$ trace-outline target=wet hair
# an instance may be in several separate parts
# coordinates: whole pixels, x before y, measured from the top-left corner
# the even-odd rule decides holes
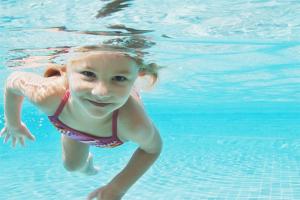
[[[66,72],[66,65],[59,65],[55,66],[47,67],[44,73],[44,77],[60,76],[63,76]]]
[[[149,84],[146,84],[146,88],[149,88],[153,86],[157,81],[159,75],[158,72],[162,67],[158,65],[155,63],[146,64],[137,62],[137,64],[140,68],[139,72],[139,76],[142,77],[149,76],[151,78],[150,82],[147,83]]]
[[[156,43],[149,42],[143,38],[137,37],[132,37],[124,39],[118,38],[106,41],[103,45],[97,45],[80,47],[74,48],[74,52],[79,55],[69,61],[68,65],[59,65],[48,67],[44,73],[44,77],[58,76],[62,76],[66,74],[67,66],[71,67],[77,61],[85,58],[89,55],[98,54],[101,52],[106,52],[119,54],[132,59],[136,62],[139,69],[139,77],[145,78],[146,84],[144,83],[143,88],[147,89],[152,87],[157,81],[159,76],[158,71],[163,68],[155,63],[145,61],[144,56],[148,53],[141,50],[148,48]]]
[[[151,88],[157,82],[159,74],[158,73],[159,69],[163,68],[155,63],[146,64],[140,59],[131,58],[134,59],[136,61],[137,65],[139,68],[139,77],[144,77],[145,82],[147,82],[144,87],[146,89]],[[44,73],[44,77],[60,76],[64,76],[66,73],[67,69],[67,65],[59,65],[55,66],[47,67]],[[76,63],[76,61],[81,60],[79,59],[73,59],[75,60],[71,60],[68,65],[70,67]],[[150,80],[147,79],[147,77],[150,77]]]

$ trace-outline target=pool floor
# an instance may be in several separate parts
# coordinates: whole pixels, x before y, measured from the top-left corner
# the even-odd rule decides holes
[[[134,185],[124,197],[123,200],[133,200],[137,199],[150,200],[231,199],[272,199],[284,199],[288,200],[295,199],[300,199],[300,141],[299,137],[300,123],[300,113],[205,113],[199,114],[186,113],[181,115],[175,114],[150,114],[163,136],[164,148],[161,156],[154,166]],[[61,156],[60,137],[45,119],[41,117],[27,122],[36,133],[37,142],[27,142],[27,147],[12,149],[7,145],[1,144],[0,199],[6,200],[23,199],[85,199],[86,195],[90,192],[106,183],[125,166],[136,146],[129,143],[117,148],[106,151],[102,149],[92,148],[96,165],[100,166],[101,170],[97,176],[91,177],[66,172],[63,168],[61,162]],[[40,126],[32,126],[38,122]]]

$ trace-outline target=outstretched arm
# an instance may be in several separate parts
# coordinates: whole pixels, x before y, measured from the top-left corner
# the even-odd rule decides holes
[[[20,90],[15,86],[21,84],[16,84],[17,80],[25,73],[19,72],[15,72],[9,76],[6,82],[4,96],[4,104],[5,120],[7,125],[14,127],[20,126],[21,124],[21,111],[22,105],[24,98],[21,94],[20,96]]]
[[[14,72],[11,76],[10,75],[6,82],[4,96],[4,105],[5,119],[6,123],[4,128],[2,129],[1,133],[1,137],[2,137],[6,134],[4,141],[6,143],[8,142],[11,136],[12,136],[12,147],[16,147],[17,140],[18,138],[20,143],[24,148],[25,146],[25,142],[24,137],[28,137],[26,138],[34,142],[35,139],[33,135],[29,132],[27,128],[21,121],[21,110],[24,97],[17,93],[19,93],[19,92],[14,85],[15,84],[14,82],[24,74],[22,73],[18,73]]]
[[[135,182],[150,168],[159,156],[162,148],[162,141],[160,136],[154,125],[152,134],[139,134],[139,136],[132,139],[136,142],[140,143],[140,147],[136,150],[129,162],[123,170],[117,175],[105,186],[96,190],[89,195],[87,199],[89,200],[97,197],[98,200],[104,199],[108,199],[115,200],[120,199]]]
[[[47,93],[47,89],[46,84],[49,84],[50,78],[48,79],[42,77],[38,75],[32,73],[22,72],[13,72],[8,78],[6,82],[4,96],[4,107],[5,119],[6,123],[4,127],[1,132],[1,138],[6,134],[4,141],[6,144],[12,136],[12,147],[15,147],[18,140],[23,147],[25,147],[25,142],[24,137],[32,141],[35,140],[34,136],[30,133],[25,125],[21,121],[21,114],[22,104],[25,97],[34,105],[44,111],[50,110],[52,108],[47,108],[47,100],[50,93]]]

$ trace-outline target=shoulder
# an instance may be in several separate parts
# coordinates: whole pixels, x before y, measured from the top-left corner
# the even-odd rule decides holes
[[[65,93],[68,88],[68,84],[66,80],[62,77],[58,76],[57,77],[53,77],[45,78],[50,80],[47,80],[49,84],[45,93],[43,87],[40,88],[40,92],[42,97],[41,101],[37,102],[38,104],[38,108],[42,111],[48,116],[50,116],[54,115],[61,102],[62,99]]]
[[[131,95],[130,97],[124,106],[120,109],[119,113],[119,117],[120,125],[118,125],[122,136],[128,140],[137,143],[140,147],[142,149],[149,153],[156,153],[161,151],[162,141],[158,130],[153,122],[148,115],[144,107],[138,99]]]
[[[43,77],[37,74],[25,72],[14,72],[8,77],[6,84],[6,88],[9,88],[15,93],[25,97],[36,107],[48,115],[54,114],[59,105],[62,98],[68,86],[67,82],[65,81],[64,77],[60,76],[47,77]]]

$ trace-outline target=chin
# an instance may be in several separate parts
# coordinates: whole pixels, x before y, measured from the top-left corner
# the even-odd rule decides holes
[[[101,119],[106,117],[111,114],[117,109],[119,109],[114,107],[116,106],[108,106],[110,107],[100,108],[88,108],[86,111],[89,116],[93,118],[96,118]]]
[[[87,111],[87,113],[90,117],[95,118],[101,119],[104,118],[110,114],[112,112],[104,111],[98,111],[94,110],[92,111]]]

